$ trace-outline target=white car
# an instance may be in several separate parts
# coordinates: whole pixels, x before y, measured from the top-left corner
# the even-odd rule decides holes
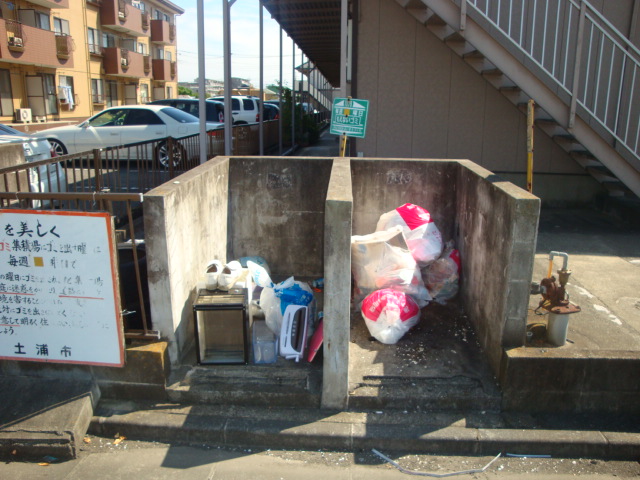
[[[0,144],[22,144],[25,162],[33,162],[52,158],[52,148],[50,144],[46,139],[35,137],[23,132],[21,132],[6,125],[0,124]],[[30,190],[33,192],[62,192],[66,191],[66,179],[64,170],[59,163],[49,163],[51,164],[29,169],[29,176]]]
[[[156,105],[132,105],[108,108],[77,125],[53,128],[38,132],[39,136],[45,137],[52,145],[57,155],[61,155],[77,153],[99,148],[124,145],[170,137],[179,138],[199,133],[199,120],[194,116],[173,107]],[[155,152],[156,159],[166,168],[168,162],[166,144],[159,144]],[[223,123],[207,122],[207,130],[225,127]],[[174,164],[178,164],[180,160],[174,160]]]

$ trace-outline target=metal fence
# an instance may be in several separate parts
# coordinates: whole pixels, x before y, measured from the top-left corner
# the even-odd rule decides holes
[[[143,194],[148,191],[199,165],[199,135],[194,135],[176,139],[170,137],[151,141],[98,149],[0,169],[0,209],[54,209],[78,211],[107,211],[113,216],[116,229],[121,306],[126,338],[155,339],[160,335],[152,327],[148,294],[143,218]],[[256,155],[259,150],[259,124],[233,127],[234,151],[236,155]],[[207,136],[207,158],[224,154],[224,130],[211,130]],[[264,151],[278,147],[278,121],[264,122]]]
[[[473,16],[475,12],[503,34],[508,42],[514,45],[549,76],[562,92],[567,93],[571,103],[571,111],[568,126],[572,126],[577,106],[582,107],[589,120],[593,119],[626,148],[636,160],[640,160],[640,50],[619,31],[586,0],[455,0],[469,5],[469,14]]]

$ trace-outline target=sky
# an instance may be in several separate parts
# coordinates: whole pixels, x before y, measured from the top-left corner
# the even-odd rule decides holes
[[[259,60],[260,46],[259,0],[236,0],[231,9],[231,77],[248,78],[255,87],[259,87],[260,75]],[[178,77],[180,82],[193,82],[198,76],[197,7],[197,0],[174,0],[174,2],[185,10],[184,14],[177,17],[177,47]],[[223,0],[204,0],[205,58],[205,78],[224,81],[223,58]],[[265,8],[263,12],[264,44],[264,85],[274,84],[279,78],[279,49],[280,27]],[[292,86],[292,40],[283,31],[283,82],[285,86]],[[296,48],[296,65],[300,65],[302,61],[300,50]]]

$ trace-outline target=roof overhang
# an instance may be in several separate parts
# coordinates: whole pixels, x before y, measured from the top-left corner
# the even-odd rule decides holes
[[[263,5],[272,16],[306,56],[313,62],[324,77],[334,86],[338,86],[340,82],[340,59],[341,37],[340,33],[341,17],[341,0],[263,0]]]

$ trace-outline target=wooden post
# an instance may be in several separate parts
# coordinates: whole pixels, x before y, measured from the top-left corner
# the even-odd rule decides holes
[[[532,189],[533,175],[533,162],[534,140],[534,102],[531,98],[528,102],[527,113],[527,190],[531,193],[533,193]]]

